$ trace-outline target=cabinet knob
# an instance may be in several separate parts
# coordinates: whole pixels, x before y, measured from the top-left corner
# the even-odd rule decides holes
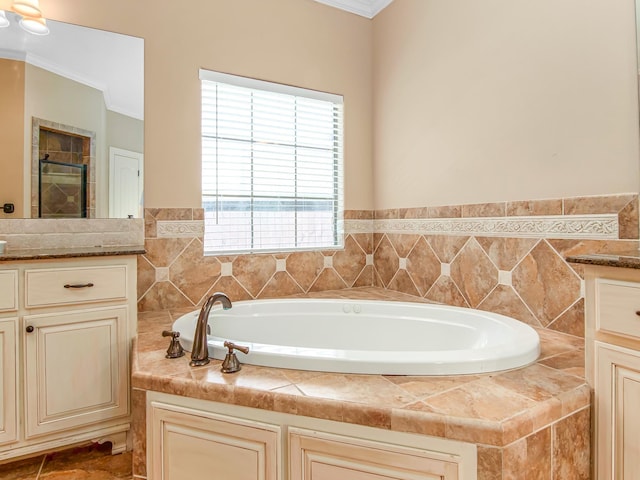
[[[639,310],[634,313],[638,316],[640,316],[640,310]]]
[[[26,327],[26,332],[28,333],[32,333],[34,331],[34,327],[31,325],[30,325]]]

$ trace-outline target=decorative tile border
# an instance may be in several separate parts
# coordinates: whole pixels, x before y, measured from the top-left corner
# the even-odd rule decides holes
[[[182,220],[172,221],[165,221],[157,220],[157,238],[181,238],[202,237],[204,234],[204,222],[200,220],[196,220],[186,221]]]
[[[355,220],[345,221],[345,233],[358,233],[371,231],[378,232],[408,234],[435,235],[475,235],[505,237],[532,238],[589,239],[605,240],[619,239],[618,216],[615,214],[596,214],[592,215],[512,217],[451,218],[445,219],[383,219],[371,221],[361,220]]]

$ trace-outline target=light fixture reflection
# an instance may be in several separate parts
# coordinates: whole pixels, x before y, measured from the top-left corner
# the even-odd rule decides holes
[[[7,18],[6,14],[4,10],[0,10],[0,28],[4,28],[9,26],[10,24],[9,20]]]
[[[19,22],[20,26],[26,31],[32,34],[39,35],[45,35],[49,34],[49,29],[46,24],[46,20],[42,17],[28,17],[24,16]]]

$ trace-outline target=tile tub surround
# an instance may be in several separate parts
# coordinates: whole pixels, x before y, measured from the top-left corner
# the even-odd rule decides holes
[[[572,198],[548,200],[376,211],[374,223],[374,285],[446,304],[476,308],[510,316],[536,327],[541,327],[584,337],[584,306],[583,267],[579,264],[566,262],[565,258],[583,254],[603,252],[614,253],[638,249],[638,194]]]
[[[202,303],[207,296],[216,291],[223,291],[234,300],[269,298],[319,291],[373,285],[373,211],[345,211],[345,218],[363,221],[371,225],[366,231],[346,234],[344,250],[305,251],[290,253],[228,255],[224,256],[204,256],[203,249],[204,209],[163,208],[145,210],[145,248],[147,253],[138,259],[138,303],[140,311],[152,311],[170,308],[191,307]]]
[[[638,248],[638,194],[616,195],[417,208],[345,212],[345,250],[255,255],[203,256],[203,209],[145,209],[145,254],[138,261],[138,310],[145,311],[197,306],[210,293],[221,289],[234,300],[275,297],[321,291],[373,285],[450,305],[467,306],[508,315],[529,324],[583,337],[584,311],[582,265],[565,262],[565,257],[603,251],[614,253]]]
[[[220,372],[220,361],[215,360],[208,366],[193,368],[188,366],[189,356],[174,360],[164,359],[168,339],[161,337],[161,331],[170,327],[173,320],[191,308],[139,313],[138,333],[133,358],[133,389],[134,475],[145,478],[145,397],[148,390],[380,428],[454,439],[478,445],[479,480],[544,478],[553,480],[589,478],[589,425],[590,391],[584,380],[584,354],[582,338],[540,328],[542,352],[537,362],[524,368],[488,374],[459,376],[395,376],[338,374],[280,369],[245,365],[237,374],[225,375]],[[363,287],[332,292],[320,292],[306,296],[410,300],[411,296],[375,287]],[[426,301],[422,298],[412,297],[416,301]]]

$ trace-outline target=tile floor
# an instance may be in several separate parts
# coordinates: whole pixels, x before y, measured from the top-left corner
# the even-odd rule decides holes
[[[115,480],[132,479],[132,465],[130,452],[111,456],[111,445],[107,443],[102,445],[94,445],[83,447],[79,447],[4,464],[0,464],[0,480]]]

